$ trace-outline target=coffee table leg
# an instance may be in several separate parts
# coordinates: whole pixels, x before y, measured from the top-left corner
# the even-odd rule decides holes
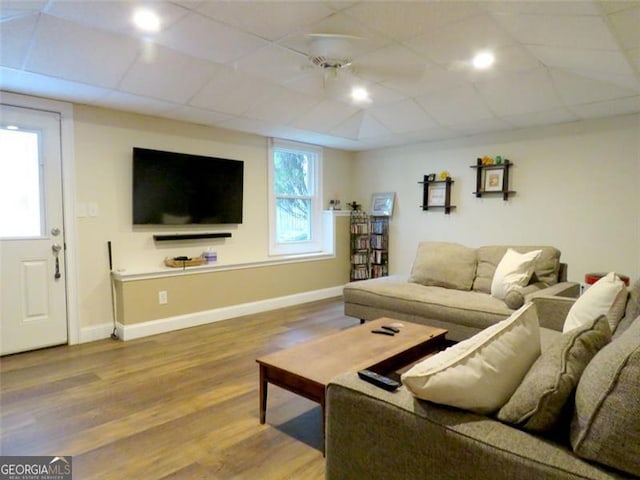
[[[260,404],[259,410],[260,414],[260,424],[264,424],[266,420],[267,391],[268,383],[266,379],[266,368],[262,365],[260,365],[259,370],[259,380],[260,384],[259,388]]]

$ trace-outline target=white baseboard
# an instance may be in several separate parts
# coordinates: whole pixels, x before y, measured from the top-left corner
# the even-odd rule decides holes
[[[338,286],[325,289],[312,291],[293,295],[237,305],[173,317],[164,318],[130,325],[117,324],[117,332],[120,339],[125,341],[181,329],[215,322],[245,315],[253,314],[305,303],[334,297],[342,295],[343,286]],[[108,338],[111,333],[112,325],[107,332],[102,338]]]
[[[113,330],[113,323],[104,323],[104,324],[82,327],[80,331],[79,339],[78,343],[85,343],[103,339],[109,338]]]

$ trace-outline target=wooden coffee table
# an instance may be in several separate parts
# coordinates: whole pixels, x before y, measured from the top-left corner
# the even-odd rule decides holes
[[[435,351],[444,348],[446,330],[387,318],[381,318],[370,322],[333,333],[311,341],[258,358],[260,378],[260,423],[264,424],[266,419],[267,389],[269,383],[273,384],[307,398],[320,404],[322,408],[323,420],[325,416],[325,388],[331,379],[342,373],[367,369],[386,375],[407,365]],[[370,331],[384,325],[398,324],[402,324],[401,331],[394,336],[374,334]]]

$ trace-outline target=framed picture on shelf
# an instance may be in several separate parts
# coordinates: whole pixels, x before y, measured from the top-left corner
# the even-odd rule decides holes
[[[503,189],[504,169],[496,169],[494,170],[486,170],[485,172],[484,191],[502,191]]]
[[[432,207],[445,206],[446,194],[446,184],[443,183],[439,184],[434,184],[429,186],[428,193],[428,201],[427,206]]]
[[[395,192],[387,192],[385,193],[375,193],[372,195],[371,206],[371,216],[391,216],[393,212]]]

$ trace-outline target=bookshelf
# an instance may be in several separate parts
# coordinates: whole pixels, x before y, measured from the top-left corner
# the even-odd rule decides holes
[[[389,216],[370,216],[370,278],[374,278],[383,277],[388,275],[388,242],[389,220]]]
[[[365,212],[357,210],[351,212],[350,219],[350,277],[351,281],[363,280],[371,278],[383,277],[388,275],[388,248],[389,216],[370,216]]]
[[[366,212],[359,210],[353,210],[350,215],[350,281],[361,280],[369,279],[369,266],[370,232],[369,217]]]

